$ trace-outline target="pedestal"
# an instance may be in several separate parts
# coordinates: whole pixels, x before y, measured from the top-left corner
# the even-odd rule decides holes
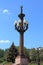
[[[28,65],[28,59],[25,57],[17,56],[15,60],[15,65]]]

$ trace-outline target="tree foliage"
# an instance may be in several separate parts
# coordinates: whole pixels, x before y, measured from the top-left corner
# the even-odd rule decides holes
[[[0,49],[0,58],[4,56],[4,50]]]
[[[18,55],[19,47],[15,46],[13,42],[9,49],[5,49],[5,50],[0,49],[0,62],[6,61],[10,62],[14,62],[17,55]],[[24,47],[24,53],[28,59],[29,62],[36,62],[37,58],[38,58],[38,54],[36,49],[35,48],[29,49],[28,49]],[[43,49],[42,47],[39,51],[39,55],[40,61],[43,61]]]
[[[34,61],[35,63],[36,59],[36,49],[34,48],[32,49],[30,49],[30,57],[31,61]]]
[[[8,51],[7,57],[7,61],[12,62],[14,63],[15,61],[15,59],[18,54],[18,52],[15,46],[14,47],[14,43],[12,43],[12,44]]]

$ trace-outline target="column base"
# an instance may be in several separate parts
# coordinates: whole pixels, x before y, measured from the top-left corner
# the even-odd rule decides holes
[[[15,61],[15,65],[28,65],[28,60],[25,55],[21,56],[20,55],[16,57]]]

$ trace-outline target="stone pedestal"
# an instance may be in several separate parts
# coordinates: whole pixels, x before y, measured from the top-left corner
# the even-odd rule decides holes
[[[15,60],[15,65],[28,65],[28,59],[25,57],[17,56]]]

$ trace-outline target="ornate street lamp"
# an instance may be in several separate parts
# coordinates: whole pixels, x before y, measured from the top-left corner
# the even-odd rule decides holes
[[[25,15],[25,14],[22,13],[23,9],[22,10],[23,7],[21,5],[21,12],[18,16],[20,19],[16,21],[15,22],[15,28],[20,34],[20,54],[23,54],[23,43],[24,45],[23,40],[23,36],[24,32],[28,29],[28,22],[24,19],[23,19]]]
[[[26,56],[24,54],[24,33],[28,28],[28,22],[24,19],[25,15],[24,13],[23,15],[23,7],[21,5],[21,12],[18,16],[20,19],[16,21],[15,22],[15,28],[20,34],[20,43],[19,50],[19,54],[15,60],[16,65],[18,64],[19,65],[27,65],[28,63]]]

